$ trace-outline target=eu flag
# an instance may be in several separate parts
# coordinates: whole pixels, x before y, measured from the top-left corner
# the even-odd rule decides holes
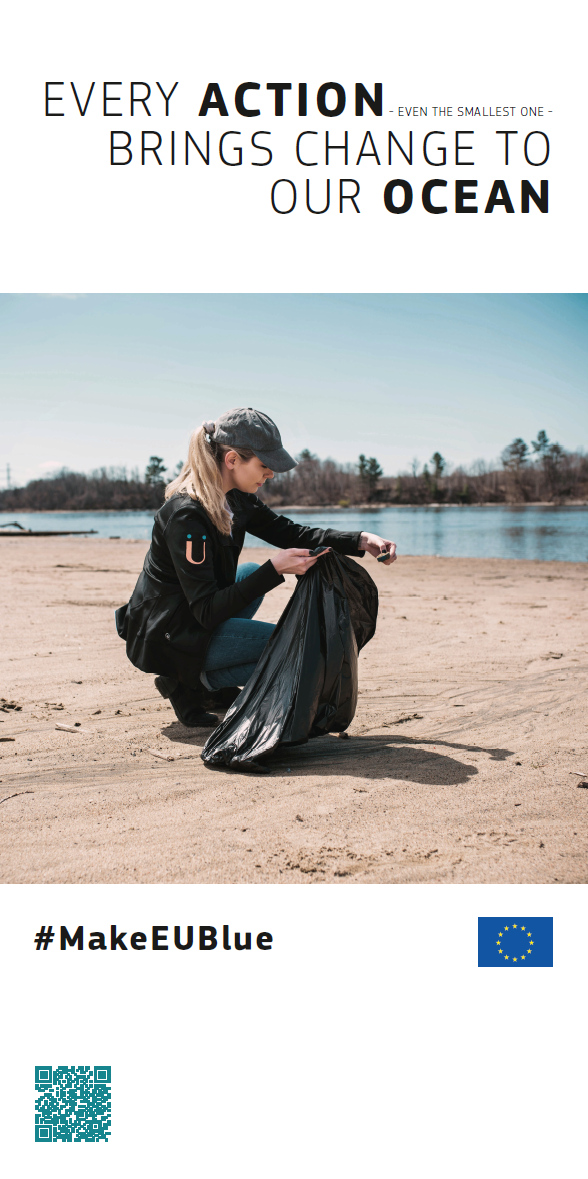
[[[553,917],[478,917],[478,967],[494,967],[510,969],[527,969],[535,967],[553,967]]]

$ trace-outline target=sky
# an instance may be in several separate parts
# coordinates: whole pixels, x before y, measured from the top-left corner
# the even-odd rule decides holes
[[[306,447],[323,458],[355,463],[360,452],[377,458],[388,475],[409,469],[415,457],[422,465],[438,450],[452,466],[494,460],[517,435],[530,442],[541,429],[567,449],[584,448],[588,442],[587,349],[588,295],[127,295],[0,295],[0,488],[6,487],[8,463],[13,487],[64,468],[86,472],[102,466],[144,469],[151,455],[161,456],[170,470],[185,456],[191,429],[237,405],[250,405],[270,415],[278,424],[286,448],[295,454]]]

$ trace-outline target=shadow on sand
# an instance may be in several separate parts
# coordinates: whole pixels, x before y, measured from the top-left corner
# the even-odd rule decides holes
[[[347,740],[329,735],[309,741],[306,745],[279,748],[263,762],[270,775],[281,775],[288,769],[293,776],[315,774],[326,776],[402,780],[427,785],[457,785],[467,782],[479,773],[478,767],[445,751],[453,750],[463,754],[482,754],[494,761],[504,761],[515,754],[511,750],[459,743],[437,738],[431,740],[383,735],[356,735]],[[211,729],[188,729],[178,723],[173,723],[162,729],[162,734],[171,741],[203,746]]]
[[[327,737],[315,740],[304,746],[278,750],[266,763],[271,770],[283,772],[283,767],[289,767],[293,774],[313,774],[399,780],[426,785],[457,785],[467,782],[479,773],[478,767],[445,752],[440,752],[441,748],[471,752],[508,755],[508,751],[490,751],[477,746],[465,746],[443,741],[428,742],[377,735],[352,736],[347,742]]]

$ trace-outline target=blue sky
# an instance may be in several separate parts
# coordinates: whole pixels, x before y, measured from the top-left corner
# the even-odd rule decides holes
[[[84,472],[103,465],[144,468],[150,454],[159,454],[171,468],[185,453],[191,428],[235,405],[251,405],[270,414],[278,423],[285,444],[294,454],[306,446],[321,456],[354,462],[360,450],[378,458],[388,475],[409,467],[414,456],[423,464],[437,449],[454,465],[494,459],[516,435],[530,441],[541,428],[567,448],[585,447],[588,437],[588,399],[586,393],[588,295],[176,295],[0,296],[0,487],[6,486],[6,462],[11,464],[13,485],[66,466]]]

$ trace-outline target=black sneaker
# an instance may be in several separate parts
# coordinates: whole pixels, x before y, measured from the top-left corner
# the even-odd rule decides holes
[[[216,727],[220,720],[216,714],[207,712],[203,704],[201,694],[197,691],[189,688],[170,677],[158,676],[155,680],[155,686],[164,698],[169,700],[177,718],[185,727]]]

